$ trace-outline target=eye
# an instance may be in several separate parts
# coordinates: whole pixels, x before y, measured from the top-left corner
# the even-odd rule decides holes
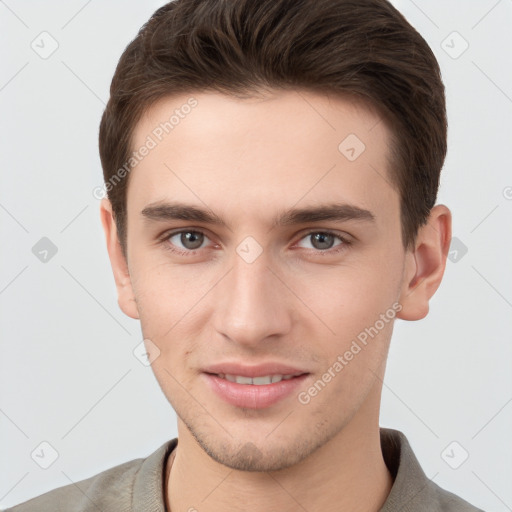
[[[337,252],[346,248],[350,243],[347,239],[340,235],[330,231],[310,231],[300,240],[310,240],[312,248],[318,252]],[[333,244],[337,238],[341,242],[337,244]]]
[[[209,240],[207,236],[203,232],[195,230],[183,230],[177,232],[165,234],[161,241],[166,244],[166,247],[177,253],[187,255],[194,254],[196,250],[200,249],[205,240]]]
[[[165,248],[180,255],[187,256],[195,255],[198,250],[204,248],[203,244],[209,240],[205,233],[199,230],[188,229],[164,234],[159,241],[163,243]],[[326,253],[331,254],[341,252],[352,243],[342,235],[326,230],[321,231],[311,231],[301,238],[298,246],[309,249],[317,253]],[[310,247],[300,245],[309,239],[310,241]],[[335,244],[336,239],[340,242]]]

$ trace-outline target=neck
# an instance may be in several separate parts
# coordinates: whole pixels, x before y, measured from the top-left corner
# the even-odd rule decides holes
[[[282,470],[270,472],[251,472],[234,470],[215,461],[201,448],[182,422],[178,421],[178,444],[172,466],[167,466],[167,507],[170,512],[197,510],[211,512],[222,510],[226,512],[239,511],[241,506],[246,512],[275,511],[319,510],[330,512],[346,509],[361,512],[378,512],[383,505],[391,489],[393,481],[382,456],[378,416],[370,424],[363,406],[341,431],[318,449],[299,463]]]

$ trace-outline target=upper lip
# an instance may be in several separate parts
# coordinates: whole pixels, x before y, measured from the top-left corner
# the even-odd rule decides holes
[[[203,370],[205,373],[218,374],[225,374],[238,376],[251,377],[250,378],[273,375],[300,375],[308,372],[295,367],[275,362],[271,362],[263,364],[253,365],[244,365],[240,363],[232,362],[225,362],[208,366],[208,367]]]

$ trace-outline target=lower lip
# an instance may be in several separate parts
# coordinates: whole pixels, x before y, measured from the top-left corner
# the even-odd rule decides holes
[[[243,384],[228,381],[213,374],[203,373],[212,389],[223,399],[227,402],[235,406],[244,408],[259,409],[268,407],[278,402],[288,396],[300,386],[309,375],[305,374],[286,380],[281,380],[280,382],[263,385]]]

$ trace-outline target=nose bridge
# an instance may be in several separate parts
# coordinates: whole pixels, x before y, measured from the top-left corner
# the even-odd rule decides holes
[[[270,336],[287,333],[291,323],[285,295],[286,290],[275,275],[269,268],[272,264],[264,252],[260,254],[252,261],[246,256],[251,250],[244,252],[247,247],[241,244],[233,258],[231,271],[227,275],[218,291],[216,310],[216,330],[235,342],[246,344],[257,344]]]

